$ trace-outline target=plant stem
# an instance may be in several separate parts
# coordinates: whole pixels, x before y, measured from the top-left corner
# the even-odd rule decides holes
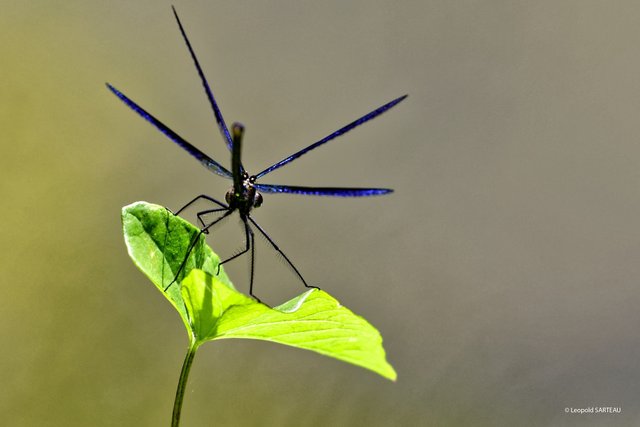
[[[186,385],[190,370],[194,359],[195,353],[199,345],[194,338],[192,339],[189,345],[189,347],[183,363],[175,398],[172,417],[172,427],[179,427],[182,404],[186,387]]]

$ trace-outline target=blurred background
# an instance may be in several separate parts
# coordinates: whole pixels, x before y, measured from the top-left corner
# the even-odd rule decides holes
[[[636,426],[640,424],[639,306],[640,248],[640,55],[640,7],[637,2],[375,1],[174,1],[228,123],[241,120],[246,126],[244,165],[255,173],[403,93],[411,96],[389,112],[263,179],[269,183],[326,186],[374,186],[395,188],[390,196],[350,200],[269,194],[254,216],[306,276],[377,327],[399,378],[395,384],[368,371],[311,353],[263,342],[228,340],[203,345],[195,360],[183,409],[183,426]],[[5,2],[0,15],[0,96],[1,282],[0,418],[6,426],[167,426],[188,338],[175,311],[128,259],[121,232],[120,208],[140,199],[176,209],[201,192],[221,199],[231,183],[212,174],[121,103],[103,85],[110,82],[223,165],[230,160],[168,3],[155,1]],[[279,304],[304,290],[293,274],[262,239],[258,239],[256,293],[270,304]],[[208,238],[223,257],[242,247],[242,230],[234,218]],[[248,258],[238,259],[227,270],[238,289],[248,291]],[[564,408],[621,407],[621,414],[566,415]]]

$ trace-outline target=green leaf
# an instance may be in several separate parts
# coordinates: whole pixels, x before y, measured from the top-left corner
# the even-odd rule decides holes
[[[309,350],[366,368],[392,380],[396,380],[396,372],[386,360],[381,337],[378,331],[363,318],[353,313],[324,291],[312,289],[278,307],[271,308],[228,287],[216,277],[195,268],[182,282],[182,293],[197,343],[226,338],[240,338],[264,340]]]
[[[182,263],[187,255],[188,249],[193,240],[200,233],[198,228],[161,206],[144,202],[137,202],[122,208],[122,220],[124,237],[128,252],[134,263],[156,286],[165,296],[176,309],[180,315],[190,334],[191,330],[180,291],[180,282],[192,269],[197,268],[214,275],[218,270],[219,258],[205,242],[205,235],[200,235],[175,283],[171,284]],[[218,277],[227,287],[234,288],[221,267]],[[171,283],[168,289],[164,291]]]
[[[204,235],[199,235],[199,229],[160,206],[143,202],[137,202],[123,208],[122,217],[124,235],[129,254],[138,268],[149,278],[178,311],[186,327],[195,348],[207,341],[228,338],[240,338],[265,340],[313,351],[369,369],[387,378],[396,380],[396,373],[386,360],[380,333],[364,319],[353,313],[324,291],[312,289],[277,307],[271,308],[235,290],[222,268],[217,276],[219,258],[206,244]],[[176,281],[166,290],[186,256],[191,243],[197,237],[197,241]]]

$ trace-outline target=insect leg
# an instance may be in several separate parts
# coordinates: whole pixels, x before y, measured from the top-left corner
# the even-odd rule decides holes
[[[219,263],[218,268],[218,274],[219,272],[220,266],[232,260],[233,260],[249,251],[252,241],[249,236],[253,236],[253,232],[251,231],[247,222],[246,218],[242,218],[245,228],[245,242],[246,240],[245,248],[241,251]]]
[[[175,213],[174,215],[178,215],[184,210],[191,205],[200,199],[204,199],[216,204],[223,208],[228,208],[228,205],[213,198],[209,196],[202,194],[201,194],[190,201],[176,212]]]
[[[206,234],[210,228],[234,212],[233,208],[232,210],[227,210],[227,212],[219,218],[207,225],[198,232],[192,240],[190,244],[185,257],[176,273],[174,278],[171,283],[164,288],[164,292],[170,287],[177,281],[178,277],[184,268],[189,257],[192,251],[199,239],[202,234]]]
[[[245,249],[238,253],[223,261],[219,263],[218,268],[218,274],[221,265],[230,261],[251,250],[250,269],[250,279],[249,294],[259,302],[262,302],[257,296],[253,294],[254,273],[255,269],[255,247],[254,240],[255,238],[254,233],[247,221],[246,218],[243,218],[245,229],[245,238],[246,242]]]
[[[249,292],[251,296],[255,298],[260,303],[260,299],[253,294],[254,271],[255,257],[255,239],[253,231],[249,226],[247,222],[245,222],[245,229],[247,233],[247,237],[251,242],[250,247],[251,245],[251,250],[250,273],[250,283]]]
[[[198,220],[203,229],[206,228],[206,224],[202,217],[209,214],[217,212],[225,211],[229,210],[226,208],[215,208],[217,209],[212,209],[201,211],[196,213]],[[204,233],[205,234],[209,234],[208,228]]]
[[[301,281],[306,288],[314,288],[319,289],[317,286],[309,285],[305,280],[299,271],[289,259],[285,254],[276,244],[262,228],[257,222],[250,217],[248,218],[251,222],[260,232],[268,241],[274,248],[278,252],[279,252],[288,264],[294,271]]]

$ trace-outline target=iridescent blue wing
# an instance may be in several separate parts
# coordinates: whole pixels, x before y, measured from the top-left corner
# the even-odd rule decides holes
[[[179,26],[180,31],[187,46],[196,68],[207,96],[212,108],[217,124],[222,135],[229,150],[232,151],[232,138],[216,101],[197,58],[188,38],[174,7],[172,5],[173,12]]]
[[[356,197],[362,197],[382,195],[393,192],[393,189],[369,188],[353,188],[331,187],[309,187],[282,185],[260,184],[254,184],[254,187],[259,191],[265,193],[285,193],[318,196]]]
[[[107,82],[107,87],[128,106],[142,117],[153,125],[174,142],[181,147],[198,160],[209,170],[221,176],[228,178],[232,177],[231,172],[189,143],[137,104]]]
[[[348,132],[354,128],[374,118],[388,110],[405,99],[409,95],[404,95],[388,103],[365,115],[331,134],[320,140],[301,150],[278,162],[255,175],[256,179],[261,177],[285,165],[312,150]]]

